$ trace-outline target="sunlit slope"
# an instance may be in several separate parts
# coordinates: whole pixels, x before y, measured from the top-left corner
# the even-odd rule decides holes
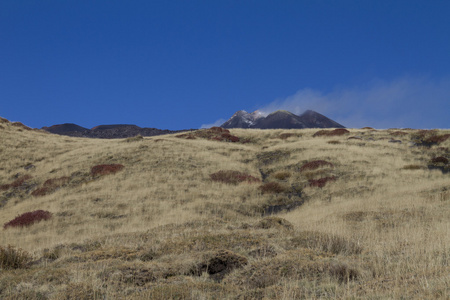
[[[447,164],[435,158],[449,158],[450,138],[427,147],[416,145],[434,136],[445,136],[449,131],[423,132],[415,130],[391,130],[353,129],[342,135],[317,135],[317,130],[232,130],[230,134],[202,131],[198,133],[118,140],[106,140],[71,138],[30,130],[3,120],[0,129],[0,185],[7,185],[0,192],[0,224],[5,224],[21,214],[38,210],[50,211],[52,218],[26,227],[7,227],[0,236],[0,246],[12,245],[29,251],[37,262],[29,267],[5,272],[0,279],[1,297],[28,292],[32,300],[39,293],[52,300],[74,290],[98,296],[165,299],[232,298],[238,297],[279,299],[335,297],[339,298],[379,296],[383,297],[407,295],[422,298],[447,297],[449,293],[450,174],[445,172]],[[122,169],[110,174],[92,174],[92,168],[99,165],[123,165]],[[225,269],[215,272],[208,266],[225,259]],[[25,277],[31,286],[24,290],[20,283]],[[51,283],[50,278],[61,272],[61,279]],[[218,178],[231,183],[212,180]]]

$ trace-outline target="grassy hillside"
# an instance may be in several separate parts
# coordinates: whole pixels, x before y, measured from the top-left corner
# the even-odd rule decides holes
[[[194,133],[122,140],[100,140],[63,137],[25,128],[1,119],[0,126],[0,223],[0,299],[257,299],[384,298],[429,299],[450,298],[450,175],[449,171],[450,145],[449,131],[387,130],[353,129],[343,135],[317,134],[317,130],[233,130],[229,133],[205,130]],[[12,221],[26,212],[34,213]],[[47,216],[38,223],[39,216]]]

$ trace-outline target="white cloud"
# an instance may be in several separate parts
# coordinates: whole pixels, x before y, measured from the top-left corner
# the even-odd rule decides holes
[[[286,110],[299,114],[308,109],[312,109],[329,117],[345,126],[354,128],[368,126],[379,128],[402,127],[422,128],[449,127],[450,97],[450,78],[435,80],[425,77],[416,77],[406,76],[391,81],[375,80],[363,86],[346,88],[337,88],[328,93],[306,88],[284,99],[279,99],[259,109],[267,114],[280,109]]]

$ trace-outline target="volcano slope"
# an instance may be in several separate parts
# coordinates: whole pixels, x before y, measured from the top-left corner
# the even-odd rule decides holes
[[[450,174],[445,171],[448,166],[450,139],[444,137],[449,131],[351,129],[347,132],[314,134],[319,130],[224,130],[217,128],[187,134],[117,140],[101,140],[66,137],[33,130],[0,120],[0,223],[0,299],[243,299],[394,298],[432,299],[449,297],[450,217]]]

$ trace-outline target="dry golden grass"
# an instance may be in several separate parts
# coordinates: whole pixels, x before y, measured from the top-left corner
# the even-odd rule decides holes
[[[25,181],[0,191],[0,226],[26,212],[44,210],[52,213],[52,218],[26,227],[1,229],[0,247],[11,245],[32,255],[34,262],[13,270],[0,270],[0,299],[153,299],[318,299],[322,298],[405,299],[445,299],[450,297],[450,174],[428,169],[427,164],[435,157],[449,157],[450,139],[429,147],[412,146],[418,135],[418,131],[408,130],[373,130],[351,129],[349,134],[341,136],[312,136],[319,130],[231,130],[231,134],[246,142],[231,143],[204,139],[181,139],[172,135],[128,140],[101,140],[64,137],[24,128],[0,119],[0,185],[7,185],[28,174]],[[222,170],[235,171],[253,176],[263,181],[228,184],[211,180],[211,175]],[[113,174],[93,176],[90,171],[94,165],[123,164],[123,169]],[[322,160],[332,164],[309,170],[300,170],[305,163]],[[310,186],[309,181],[332,176],[336,178],[321,188]],[[284,187],[274,192],[264,192],[259,188],[268,182]],[[48,185],[58,181],[44,195],[32,196],[32,192]],[[403,143],[390,142],[393,135]],[[264,216],[269,212],[277,212],[277,216]],[[437,134],[444,135],[450,131],[440,130]],[[357,135],[360,139],[347,139]]]

